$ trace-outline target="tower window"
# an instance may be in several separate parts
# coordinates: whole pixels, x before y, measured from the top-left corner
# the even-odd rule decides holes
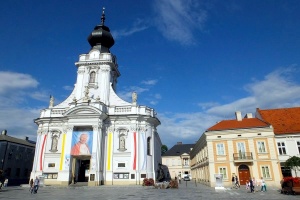
[[[147,155],[151,155],[151,147],[150,149],[151,141],[151,137],[148,137],[147,140]]]
[[[95,79],[96,73],[95,72],[91,72],[90,75],[89,83],[95,83]]]

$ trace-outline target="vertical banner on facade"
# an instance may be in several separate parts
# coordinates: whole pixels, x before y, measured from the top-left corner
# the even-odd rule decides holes
[[[64,160],[64,170],[69,170],[70,168],[70,154],[66,154]]]
[[[133,170],[136,170],[136,152],[137,154],[136,149],[136,144],[137,146],[136,139],[136,132],[133,133],[133,139],[134,143],[133,147],[134,145],[134,150],[133,165]]]
[[[96,168],[96,153],[92,153],[91,160],[91,170],[95,170]]]
[[[40,142],[41,138],[41,135],[39,135],[38,134],[37,139],[35,150],[34,162],[33,169],[34,172],[37,170],[39,154],[39,149],[41,141]]]
[[[72,145],[71,151],[71,155],[91,155],[93,138],[93,131],[74,131],[72,135],[72,142],[71,147]]]
[[[112,133],[110,133],[108,134],[107,147],[107,170],[110,171],[111,169],[111,163],[112,147]]]
[[[45,145],[46,140],[47,136],[47,135],[48,134],[44,135],[44,137],[41,149],[40,158],[40,169],[42,172],[43,166],[43,157]]]
[[[66,134],[63,134],[62,141],[62,149],[60,161],[60,165],[59,170],[61,171],[63,168],[64,159],[65,153],[65,142]]]

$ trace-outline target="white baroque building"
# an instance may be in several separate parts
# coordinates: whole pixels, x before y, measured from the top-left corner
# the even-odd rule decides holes
[[[91,48],[89,53],[79,55],[79,61],[75,63],[77,70],[77,80],[74,88],[69,97],[58,105],[54,105],[54,98],[50,97],[50,106],[42,110],[39,118],[34,121],[38,126],[36,148],[31,178],[38,176],[44,179],[44,185],[67,185],[79,182],[87,182],[89,186],[120,184],[142,184],[143,178],[154,178],[158,165],[161,161],[161,141],[156,129],[160,123],[154,110],[146,106],[137,105],[137,94],[132,92],[132,102],[126,102],[116,95],[117,79],[120,75],[116,57],[109,50],[115,43],[108,27],[104,25],[105,18],[104,11],[101,18],[101,24],[96,26],[88,38]]]

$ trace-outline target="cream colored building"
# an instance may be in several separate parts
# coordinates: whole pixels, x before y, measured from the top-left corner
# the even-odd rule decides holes
[[[190,161],[190,157],[189,152],[191,151],[195,144],[182,144],[182,142],[179,142],[175,145],[163,155],[162,156],[162,164],[168,166],[170,175],[173,180],[176,176],[178,178],[182,178],[185,176],[189,176],[191,179]]]
[[[230,120],[223,120],[208,129],[202,135],[191,152],[190,151],[191,161],[191,171],[193,178],[197,178],[197,181],[212,187],[216,187],[216,178],[219,174],[223,174],[223,186],[227,187],[232,185],[231,181],[232,175],[237,175],[241,185],[244,185],[250,177],[255,177],[257,181],[261,177],[263,176],[268,186],[279,186],[280,181],[282,178],[273,129],[271,125],[257,118],[253,118],[251,112],[242,118],[241,112],[236,112],[236,119]]]

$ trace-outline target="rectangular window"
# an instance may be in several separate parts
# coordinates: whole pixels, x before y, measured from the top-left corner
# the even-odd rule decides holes
[[[58,175],[57,173],[43,173],[44,178],[47,179],[57,179]]]
[[[277,142],[278,149],[279,153],[279,155],[286,155],[286,151],[285,144],[284,142]]]
[[[298,152],[300,155],[300,141],[297,141]]]
[[[189,162],[187,158],[185,158],[183,159],[184,165],[184,166],[188,166],[189,164]]]
[[[146,178],[146,174],[141,174],[141,178]]]
[[[257,142],[258,146],[258,152],[261,153],[266,153],[265,142],[263,141],[259,141]]]
[[[224,146],[224,144],[223,143],[219,143],[218,145],[217,143],[217,155],[225,155]]]
[[[131,179],[135,179],[135,174],[131,174]]]
[[[114,179],[129,179],[129,173],[114,173]]]
[[[263,178],[270,178],[270,171],[268,166],[263,166],[261,167],[262,171]]]
[[[118,167],[125,167],[125,163],[118,163]]]
[[[55,163],[48,163],[48,167],[55,167]]]
[[[220,167],[219,169],[219,173],[222,174],[223,174],[223,179],[227,179],[228,178],[227,175],[226,168],[224,167]]]

